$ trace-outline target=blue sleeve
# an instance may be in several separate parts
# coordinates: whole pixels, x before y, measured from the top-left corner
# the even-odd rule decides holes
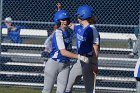
[[[74,25],[74,32],[77,33],[77,27],[78,26]]]
[[[82,26],[78,25],[74,25],[74,32],[77,33],[78,29]]]
[[[19,26],[14,26],[19,30],[22,28]]]
[[[7,28],[7,26],[6,25],[2,25],[2,28]]]
[[[90,28],[85,29],[88,30],[84,32],[87,32],[87,37],[88,41],[93,41],[94,37],[93,34],[93,30],[94,29]]]

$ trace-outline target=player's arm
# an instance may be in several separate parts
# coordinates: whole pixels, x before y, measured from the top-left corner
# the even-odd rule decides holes
[[[67,26],[72,30],[74,30],[74,25],[75,24],[71,23]]]
[[[12,26],[12,31],[16,31],[18,29],[16,27]]]
[[[9,30],[10,28],[12,31],[16,31],[18,29],[16,27],[12,25],[12,23],[10,23],[10,25],[7,26]]]
[[[54,31],[56,32],[56,41],[58,48],[63,56],[71,58],[74,58],[82,61],[86,63],[88,62],[88,58],[87,57],[76,54],[73,53],[66,50],[65,47],[63,39],[62,32],[58,30]]]
[[[88,63],[89,61],[87,57],[79,55],[80,54],[75,54],[66,50],[67,49],[60,49],[61,54],[66,57],[73,58],[83,61],[84,63]]]
[[[59,11],[63,8],[62,7],[61,3],[57,3],[56,5],[57,7],[57,11]]]
[[[99,45],[97,44],[93,44],[93,63],[92,67],[93,69],[93,73],[96,73],[97,75],[98,71],[98,62],[99,50]]]
[[[56,30],[56,39],[58,48],[63,56],[70,57],[70,58],[74,58],[78,59],[78,58],[77,54],[75,54],[66,50],[65,47],[63,39],[62,32],[58,30]]]
[[[100,48],[100,38],[99,34],[96,29],[94,29],[93,34],[93,50],[92,48],[93,54],[93,60],[94,58],[93,62],[94,60],[93,67],[93,73],[94,71],[97,75],[98,71],[98,59]]]
[[[98,61],[99,51],[99,45],[97,44],[93,44],[93,56],[96,62]]]
[[[65,49],[60,49],[60,51],[62,55],[67,57],[72,58],[78,59],[78,55],[68,51]]]
[[[96,28],[94,28],[93,33],[93,51],[94,57],[97,61],[98,59],[100,47],[100,37],[98,31],[97,32]]]

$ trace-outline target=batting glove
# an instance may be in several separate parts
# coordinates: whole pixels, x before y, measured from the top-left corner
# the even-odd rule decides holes
[[[83,61],[85,63],[89,63],[89,62],[88,58],[79,54],[78,55],[78,60]]]

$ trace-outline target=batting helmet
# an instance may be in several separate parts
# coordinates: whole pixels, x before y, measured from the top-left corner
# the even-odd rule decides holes
[[[54,16],[54,20],[55,24],[59,24],[59,20],[70,18],[70,16],[68,12],[64,10],[59,10],[61,11],[56,12]]]
[[[76,15],[77,16],[79,16],[77,17],[81,19],[84,20],[93,16],[94,13],[92,7],[85,5],[78,7],[78,9]]]

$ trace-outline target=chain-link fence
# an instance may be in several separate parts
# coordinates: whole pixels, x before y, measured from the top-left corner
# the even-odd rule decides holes
[[[99,59],[99,72],[97,78],[96,90],[101,92],[111,93],[109,91],[124,91],[121,93],[136,92],[136,82],[133,76],[133,72],[135,64],[138,58],[137,56],[132,58],[128,58],[128,54],[132,52],[133,44],[137,39],[136,37],[139,32],[138,26],[139,24],[139,18],[140,4],[139,0],[59,0],[61,1],[55,0],[1,0],[1,11],[0,19],[2,18],[1,24],[0,24],[2,36],[1,37],[1,50],[0,73],[0,85],[3,86],[20,86],[41,87],[42,89],[43,84],[44,74],[43,76],[44,64],[43,60],[41,57],[41,53],[44,49],[44,42],[48,35],[52,34],[54,24],[53,23],[53,15],[57,10],[56,5],[59,1],[62,5],[62,8],[66,10],[70,13],[72,22],[77,23],[76,17],[74,15],[79,5],[89,5],[93,7],[97,21],[95,26],[100,33],[101,37],[101,49]],[[21,38],[22,43],[19,44],[7,41],[5,39],[7,36],[7,29],[3,20],[7,17],[12,17],[13,25],[20,28],[20,32]],[[82,92],[84,88],[82,79],[74,85],[75,91]],[[75,47],[75,42],[73,42],[73,47]]]

